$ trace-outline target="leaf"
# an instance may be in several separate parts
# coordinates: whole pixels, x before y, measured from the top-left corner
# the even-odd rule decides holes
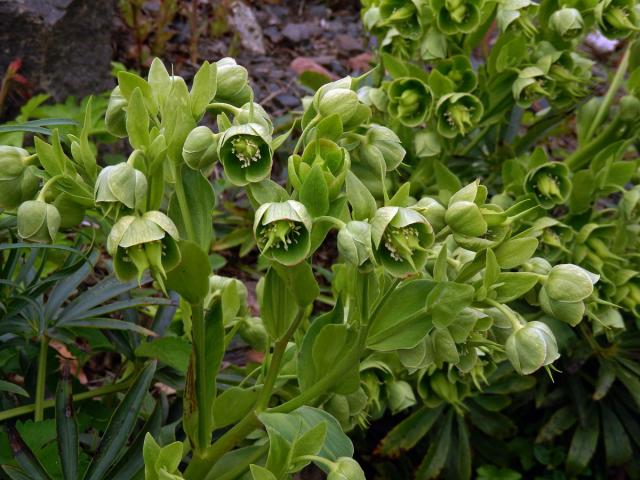
[[[536,274],[527,272],[505,272],[498,275],[497,286],[495,289],[496,296],[495,301],[502,303],[507,303],[518,298],[519,298],[532,289],[538,282],[538,278]]]
[[[444,421],[444,425],[437,433],[415,475],[415,480],[426,480],[438,477],[445,464],[451,441],[451,435],[453,416],[453,411],[449,411]]]
[[[346,177],[346,191],[348,200],[352,207],[353,220],[361,220],[372,219],[377,209],[376,201],[370,192],[361,181],[357,178],[353,172],[348,171]]]
[[[295,461],[298,457],[310,455],[316,455],[324,445],[327,432],[328,422],[322,422],[317,424],[312,428],[301,435],[299,437],[293,444],[291,452],[291,458],[295,463],[290,471],[294,472],[299,470],[309,463],[309,460]]]
[[[191,304],[197,304],[201,302],[208,293],[210,268],[207,254],[194,242],[184,240],[179,242],[179,246],[181,254],[181,259],[180,264],[168,273],[166,282],[167,288],[175,291]]]
[[[286,267],[280,264],[274,262],[273,267],[278,273],[295,299],[296,303],[302,308],[306,307],[314,302],[320,293],[318,284],[313,274],[313,270],[310,264],[305,261],[295,265]]]
[[[183,373],[186,373],[191,352],[191,344],[182,338],[174,337],[163,337],[147,342],[141,342],[135,350],[135,354],[139,357],[154,358]]]
[[[133,148],[143,150],[150,145],[149,126],[149,115],[142,96],[140,89],[136,88],[132,93],[127,110],[126,121],[126,128],[130,143]]]
[[[277,477],[266,468],[253,464],[250,465],[250,470],[253,480],[277,480]]]
[[[213,419],[215,428],[218,429],[236,423],[248,414],[257,401],[260,392],[254,388],[244,388],[233,386],[219,394],[215,401],[213,407]]]
[[[122,94],[130,104],[137,88],[140,91],[141,97],[143,99],[146,109],[154,116],[158,111],[151,87],[144,79],[137,75],[137,74],[125,71],[120,71],[117,75],[119,87]]]
[[[261,316],[265,327],[271,338],[276,340],[282,337],[293,322],[298,311],[298,308],[296,300],[288,286],[273,266],[268,271],[264,279],[264,285],[260,307]]]
[[[59,175],[64,172],[64,167],[54,153],[53,147],[39,138],[40,137],[34,137],[34,143],[39,162],[48,174],[52,176]]]
[[[527,237],[523,238],[511,239],[499,245],[495,251],[496,258],[499,264],[502,269],[511,269],[519,266],[531,258],[534,254],[538,246],[538,239],[531,237]]]
[[[8,381],[0,380],[0,391],[8,392],[23,396],[28,398],[29,396],[28,392],[20,386]]]
[[[572,214],[579,214],[585,212],[591,207],[595,188],[595,179],[593,173],[589,170],[580,170],[574,174],[571,180],[572,182],[572,187],[569,202],[569,207]]]
[[[456,175],[451,172],[445,165],[438,161],[435,161],[433,164],[436,178],[436,182],[439,189],[446,191],[452,194],[456,192],[462,188],[462,184]]]
[[[383,455],[395,458],[399,457],[403,451],[412,449],[431,429],[435,423],[442,415],[442,407],[433,408],[423,406],[393,427],[382,440],[376,451]]]
[[[299,192],[300,200],[305,206],[309,212],[314,217],[318,217],[326,214],[329,209],[329,192],[324,173],[323,168],[318,162],[311,169],[304,182]]]
[[[74,415],[72,400],[71,381],[68,375],[60,380],[56,391],[55,408],[57,440],[58,450],[60,457],[62,470],[65,480],[75,480],[79,478],[79,438],[77,421]]]
[[[196,121],[200,120],[204,114],[208,105],[215,96],[217,88],[216,78],[217,70],[217,65],[205,61],[195,75],[193,81],[192,88],[190,92],[190,97],[191,111],[193,116]]]
[[[572,475],[577,475],[588,466],[595,452],[597,446],[599,434],[599,417],[596,410],[592,409],[592,413],[584,424],[580,423],[576,429],[572,438],[566,461],[566,468],[568,473]]]
[[[98,449],[91,462],[83,480],[100,480],[110,467],[120,456],[121,450],[126,444],[129,436],[133,430],[144,399],[151,384],[156,368],[156,362],[152,361],[146,364],[139,374],[114,412],[99,444]]]
[[[318,380],[324,376],[330,374],[334,368],[341,366],[341,360],[347,357],[355,347],[357,349],[357,333],[345,324],[327,324],[318,333],[313,344],[311,357],[312,356],[314,371]],[[352,393],[357,390],[360,384],[359,372],[357,362],[350,371],[344,374],[335,384],[328,388],[329,391],[333,391],[342,394],[347,394]]]
[[[28,476],[26,477],[32,480],[50,480],[49,476],[27,445],[24,442],[15,428],[8,428],[9,441],[14,455],[15,460]]]
[[[631,459],[633,452],[629,438],[615,412],[605,403],[600,405],[602,424],[602,428],[606,457],[606,462],[608,466],[617,466],[625,464]]]
[[[343,134],[343,126],[341,118],[338,114],[332,114],[322,119],[316,126],[316,137],[328,139],[334,142],[338,142]]]
[[[470,285],[452,282],[441,282],[431,289],[426,300],[426,305],[435,326],[443,328],[454,322],[458,313],[471,304],[474,294],[474,288]]]
[[[425,303],[428,294],[432,291],[436,284],[429,280],[411,280],[404,282],[389,295],[388,299],[372,320],[370,326],[367,338],[367,347],[379,351],[390,351],[400,349],[409,349],[414,347],[424,338],[432,324],[431,317],[427,312]]]
[[[577,420],[576,414],[571,406],[566,406],[557,410],[547,421],[540,430],[536,438],[536,443],[540,443],[549,442],[559,435],[560,435],[575,424]]]
[[[181,238],[193,241],[205,252],[209,251],[213,237],[213,224],[212,217],[215,206],[215,195],[211,183],[203,176],[201,172],[181,165],[181,178],[186,200],[186,206],[193,231],[192,236],[187,230],[184,216],[175,192],[171,197],[168,210],[168,215],[175,223]]]

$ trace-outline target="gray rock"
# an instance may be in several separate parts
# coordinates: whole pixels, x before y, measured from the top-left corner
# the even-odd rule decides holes
[[[0,0],[0,75],[4,72],[9,63],[16,58],[22,59],[23,65],[20,71],[35,89],[49,93],[58,101],[70,95],[83,96],[104,91],[113,87],[114,81],[110,73],[112,52],[111,45],[111,32],[115,14],[115,0]]]
[[[262,30],[251,7],[241,1],[237,0],[231,4],[231,11],[230,22],[238,33],[242,46],[252,52],[260,54],[265,54],[265,49]]]

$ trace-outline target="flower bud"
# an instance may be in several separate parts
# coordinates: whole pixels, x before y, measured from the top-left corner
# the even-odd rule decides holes
[[[524,180],[524,189],[526,193],[533,195],[540,205],[544,208],[548,209],[565,202],[568,198],[571,192],[571,182],[569,179],[569,170],[566,164],[558,162],[549,162],[538,167],[528,172]]]
[[[60,215],[56,207],[43,201],[37,200],[30,200],[21,204],[17,211],[17,226],[20,237],[27,241],[42,243],[52,243],[58,231],[61,221]]]
[[[338,250],[341,256],[348,262],[354,265],[359,266],[363,265],[366,261],[370,259],[372,255],[371,232],[371,226],[367,222],[359,221],[350,221],[340,230],[337,236]]]
[[[432,100],[432,93],[428,86],[420,79],[411,77],[400,77],[392,81],[388,87],[388,92],[389,102],[388,107],[389,113],[404,125],[410,127],[416,127],[425,121],[428,117],[431,110]]]
[[[570,264],[560,264],[554,266],[549,273],[544,286],[550,298],[564,302],[575,302],[585,300],[593,293],[593,287],[600,277],[576,265]]]
[[[112,206],[118,208],[120,204],[131,210],[143,206],[146,200],[147,188],[147,180],[143,173],[127,163],[123,162],[112,166],[108,166],[102,169],[96,181],[94,192],[95,200],[97,204],[104,204],[109,210]]]
[[[303,204],[293,200],[279,203],[269,203],[261,205],[256,212],[254,223],[254,233],[257,244],[263,255],[284,265],[294,265],[303,261],[309,255],[311,243],[310,238],[312,223],[311,218]]]
[[[242,339],[255,350],[261,352],[265,352],[269,345],[269,337],[267,332],[261,319],[256,317],[245,317],[240,322],[238,331]]]
[[[620,114],[622,120],[628,122],[636,122],[640,116],[640,99],[633,95],[626,95],[621,98],[619,102]]]
[[[213,133],[207,126],[198,126],[190,132],[185,141],[182,151],[182,155],[185,162],[189,167],[195,170],[205,169],[213,165],[217,160],[218,136]]]
[[[551,97],[550,88],[552,84],[551,80],[547,77],[545,71],[537,66],[531,66],[522,68],[512,86],[512,93],[518,104],[523,107],[528,107],[536,100],[542,97]]]
[[[365,480],[365,474],[357,462],[351,458],[347,457],[339,457],[331,468],[327,477],[327,480]]]
[[[375,124],[372,124],[367,127],[367,132],[364,134],[365,138],[364,144],[378,151],[384,160],[387,172],[396,170],[406,155],[406,151],[403,146],[397,134],[387,127]]]
[[[426,218],[433,228],[434,232],[439,232],[445,225],[445,218],[446,208],[433,198],[429,197],[423,197],[415,204],[409,207],[417,211]]]
[[[488,226],[479,207],[474,202],[464,201],[456,201],[447,208],[445,215],[445,220],[450,229],[455,233],[471,237],[478,237],[483,235],[488,231]]]
[[[273,160],[273,155],[270,136],[262,125],[254,123],[232,126],[224,132],[218,144],[218,157],[221,161],[228,180],[235,185],[242,186],[265,179],[270,174]]]
[[[544,258],[540,257],[533,257],[526,262],[522,266],[523,271],[530,272],[542,275],[547,275],[552,267],[550,263]]]
[[[308,180],[313,181],[309,175],[314,167],[321,169],[324,180],[327,186],[327,203],[334,200],[341,192],[345,180],[346,174],[350,166],[350,159],[349,154],[345,148],[341,147],[334,142],[324,138],[320,138],[309,143],[305,148],[302,156],[294,155],[289,158],[289,174],[290,180],[295,189],[299,191],[303,189]],[[319,201],[322,199],[315,199]]]
[[[416,399],[410,384],[408,382],[400,380],[391,380],[386,385],[390,411],[394,414],[407,409],[416,404]]]
[[[586,309],[583,301],[567,302],[559,301],[554,299],[549,296],[547,288],[544,285],[540,290],[538,296],[538,300],[543,311],[549,315],[559,320],[572,326],[578,325],[582,320],[585,314]]]
[[[122,94],[119,86],[116,86],[112,91],[109,100],[105,116],[105,124],[108,132],[117,137],[123,138],[127,136],[126,123],[126,112],[127,100]]]
[[[22,202],[32,199],[36,193],[41,180],[34,174],[38,171],[35,166],[27,166],[24,159],[29,156],[28,152],[22,148],[2,145],[0,148],[0,208],[10,210],[16,209]]]
[[[582,16],[578,9],[565,7],[556,11],[549,17],[549,28],[565,40],[570,40],[579,36],[583,32],[584,22]]]
[[[355,114],[360,104],[357,93],[351,89],[352,80],[351,77],[346,77],[339,80],[324,85],[315,93],[313,101],[313,105],[317,113],[321,116],[327,116],[337,114],[345,125]]]
[[[532,373],[542,367],[550,364],[559,358],[558,348],[554,334],[551,330],[545,323],[538,321],[531,321],[512,333],[506,341],[505,348],[507,356],[516,371],[522,375],[527,375]]]
[[[166,273],[174,268],[180,263],[181,255],[176,241],[179,237],[177,228],[171,219],[161,212],[157,211],[149,211],[141,215],[131,215],[122,217],[112,228],[107,240],[107,250],[114,260],[114,270],[120,280],[126,281],[136,278],[140,281],[145,270],[150,269],[153,277],[164,288],[164,279],[166,279]]]
[[[385,207],[378,209],[371,222],[372,239],[376,256],[389,273],[399,277],[421,270],[427,262],[427,250],[433,243],[435,238],[431,224],[419,213],[413,209],[398,207]]]
[[[214,101],[221,102],[226,102],[237,106],[245,104],[251,97],[251,89],[248,83],[248,73],[246,69],[236,63],[234,59],[230,58],[224,58],[216,62],[217,68],[217,87]]]
[[[438,133],[447,138],[453,138],[458,135],[464,136],[472,130],[473,130],[482,117],[484,110],[481,102],[474,95],[463,93],[453,93],[442,96],[438,102],[436,109],[437,127]]]
[[[273,125],[269,115],[260,104],[254,102],[252,105],[250,102],[241,106],[238,111],[234,114],[233,123],[235,125],[240,125],[250,123],[257,123],[263,126],[268,131],[270,136],[273,132]]]

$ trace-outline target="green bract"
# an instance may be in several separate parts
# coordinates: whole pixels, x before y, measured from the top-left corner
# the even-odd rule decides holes
[[[108,106],[106,111],[105,122],[107,128],[110,133],[117,137],[124,137],[127,135],[126,122],[126,114],[127,100],[122,93],[120,87],[116,86],[111,93],[109,100]]]
[[[427,261],[427,249],[434,243],[434,234],[431,225],[421,214],[414,210],[400,207],[384,207],[377,210],[371,222],[372,239],[376,255],[379,261],[391,275],[401,276],[421,270]]]
[[[423,123],[430,113],[432,102],[432,95],[428,86],[421,79],[410,77],[401,77],[393,80],[388,86],[387,90],[389,99],[388,108],[390,114],[399,120],[402,124],[410,127],[414,127]]]
[[[229,181],[236,185],[241,186],[254,182],[258,182],[269,176],[271,169],[273,152],[270,144],[271,139],[269,134],[262,125],[254,123],[235,125],[224,131],[218,145],[218,157],[221,161]]]
[[[122,217],[112,228],[107,239],[107,251],[113,256],[115,272],[121,280],[129,280],[136,278],[140,281],[144,272],[149,269],[156,280],[162,285],[167,273],[178,265],[181,257],[177,242],[179,235],[176,227],[172,220],[160,211],[149,211],[141,215],[130,215]]]
[[[28,152],[22,148],[0,145],[0,208],[9,210],[13,210],[18,207],[21,203],[34,197],[39,186],[40,180],[35,174],[37,170],[35,167],[26,165],[25,159],[29,156]]]
[[[350,221],[338,232],[337,240],[338,244],[338,250],[343,258],[350,263],[357,266],[361,266],[371,258],[373,254],[371,235],[371,225],[363,221]]]
[[[530,171],[525,178],[524,183],[524,191],[533,195],[542,207],[548,209],[565,202],[568,198],[571,192],[571,182],[569,179],[569,170],[565,164],[556,162],[552,162],[541,165]]]
[[[143,173],[137,170],[127,163],[124,162],[113,166],[108,166],[102,169],[97,179],[94,192],[95,200],[97,204],[105,204],[109,210],[115,205],[116,210],[122,205],[131,210],[139,208],[146,204],[147,186],[147,180]]]
[[[481,18],[481,11],[483,4],[483,0],[431,0],[431,6],[439,30],[448,35],[454,35],[460,33],[470,33],[479,26]]]
[[[57,233],[61,223],[61,218],[60,214],[55,206],[40,200],[30,200],[22,203],[17,210],[17,221],[18,233],[24,240],[41,243],[51,243],[54,239]]]
[[[514,368],[519,373],[525,375],[530,374],[542,367],[550,364],[559,358],[558,348],[555,337],[552,331],[545,323],[538,321],[531,321],[526,324],[512,333],[507,340],[505,346],[507,356]]]
[[[182,156],[186,164],[191,168],[195,170],[205,169],[212,166],[218,160],[218,143],[219,135],[214,134],[207,126],[199,126],[192,130],[187,137],[182,149]]]
[[[458,135],[465,135],[475,127],[482,117],[484,110],[481,102],[474,95],[463,93],[452,93],[444,96],[439,99],[436,108],[437,128],[439,133],[443,136],[449,138],[453,138]]]
[[[303,204],[293,200],[279,203],[267,203],[260,206],[256,212],[253,229],[258,246],[264,256],[285,265],[294,265],[300,263],[310,254],[310,236],[312,224],[311,218]]]
[[[554,12],[549,19],[549,29],[557,33],[562,38],[566,40],[570,40],[575,38],[582,34],[584,26],[584,22],[580,11],[574,8],[563,8]]]

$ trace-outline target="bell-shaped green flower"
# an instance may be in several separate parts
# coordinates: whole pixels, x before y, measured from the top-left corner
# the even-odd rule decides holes
[[[401,77],[393,80],[388,86],[387,92],[389,97],[388,110],[390,114],[404,125],[410,127],[415,127],[427,120],[431,110],[433,96],[430,89],[422,80],[412,77]]]
[[[250,123],[257,123],[261,125],[272,135],[273,131],[273,124],[269,115],[260,104],[248,102],[237,109],[238,110],[234,113],[233,124],[236,125],[240,125]]]
[[[365,480],[365,475],[359,464],[351,458],[347,457],[340,457],[332,465],[327,476],[327,480]]]
[[[320,168],[325,183],[327,187],[328,201],[334,200],[339,194],[344,183],[346,174],[350,166],[350,159],[349,154],[345,148],[341,147],[331,140],[320,138],[309,143],[305,148],[302,156],[292,155],[289,159],[289,179],[294,188],[298,191],[304,190],[307,181],[317,181],[311,173],[313,168]]]
[[[357,266],[361,266],[370,259],[373,255],[371,233],[371,225],[363,221],[349,221],[338,233],[337,238],[338,250],[341,256],[348,262]]]
[[[630,122],[635,122],[640,116],[640,99],[634,95],[625,95],[620,99],[619,104],[620,117],[623,121]]]
[[[435,69],[451,82],[452,88],[451,92],[470,92],[475,89],[477,83],[477,79],[468,56],[462,55],[455,55],[441,61],[436,65]]]
[[[563,107],[574,104],[576,100],[584,97],[588,95],[590,91],[589,87],[591,82],[593,62],[573,52],[553,52],[551,55],[557,59],[551,64],[548,75],[551,80],[551,84],[553,87],[553,96],[551,100],[554,106]],[[547,42],[540,42],[539,47],[541,47]]]
[[[416,39],[420,37],[422,33],[422,27],[420,22],[421,16],[418,9],[419,1],[411,0],[381,0],[379,10],[381,19],[379,25],[395,28],[401,36],[412,39]]]
[[[127,100],[122,94],[119,86],[116,86],[112,91],[109,100],[105,116],[105,124],[108,132],[117,137],[123,138],[127,136],[126,123],[126,114]]]
[[[487,190],[476,181],[462,188],[451,197],[444,217],[445,221],[454,233],[474,237],[482,236],[488,231],[488,224],[480,208],[483,204],[486,198]]]
[[[378,260],[390,274],[399,277],[421,270],[427,262],[427,250],[433,243],[435,238],[433,230],[428,221],[417,211],[409,208],[397,207],[383,207],[378,209],[371,222],[372,238],[376,256]]]
[[[553,267],[548,273],[547,278],[539,292],[539,302],[544,311],[557,319],[574,326],[580,323],[585,313],[584,301],[593,293],[595,283],[600,277],[578,266],[570,264],[561,264]]]
[[[318,89],[313,99],[313,106],[316,113],[322,117],[329,116],[335,114],[339,116],[343,124],[347,124],[357,112],[359,108],[365,106],[360,104],[357,93],[352,88],[352,77],[347,77],[324,85]]]
[[[612,39],[624,38],[637,31],[640,30],[639,23],[639,13],[636,8],[637,3],[633,0],[602,0],[595,6],[594,13],[597,22],[600,29],[605,36]]]
[[[131,215],[122,217],[112,228],[107,239],[107,251],[113,258],[115,272],[119,279],[125,281],[136,278],[140,281],[144,272],[149,269],[156,280],[164,288],[164,279],[166,279],[166,273],[176,267],[180,262],[181,257],[177,242],[179,238],[178,230],[172,220],[163,213],[158,211],[149,211],[141,215]]]
[[[123,162],[112,166],[108,166],[102,169],[97,178],[94,191],[95,200],[97,204],[106,206],[109,211],[112,207],[118,210],[121,204],[131,210],[142,207],[146,203],[147,185],[147,181],[144,174],[126,162]]]
[[[41,243],[52,243],[58,231],[61,222],[61,218],[60,214],[55,206],[40,200],[29,200],[21,204],[17,211],[17,227],[19,236],[26,241]]]
[[[436,108],[437,128],[439,134],[447,138],[453,138],[459,135],[463,136],[473,130],[482,117],[484,110],[482,104],[478,98],[470,94],[464,93],[453,93],[442,96],[437,104]]]
[[[524,189],[526,193],[533,195],[539,204],[545,209],[549,209],[559,204],[563,204],[568,198],[571,192],[571,182],[569,178],[569,170],[566,164],[558,162],[550,162],[539,166],[533,170],[529,171],[524,180]]]
[[[441,32],[448,35],[453,35],[461,33],[469,33],[473,31],[480,25],[481,17],[482,0],[431,0],[431,7],[436,19],[436,25]]]
[[[8,210],[14,210],[24,201],[32,199],[37,192],[39,186],[40,180],[36,173],[38,168],[27,165],[25,158],[29,156],[28,152],[22,148],[2,145],[0,148],[0,208]]]
[[[551,80],[547,75],[547,71],[539,66],[531,66],[522,68],[512,86],[512,93],[518,104],[523,107],[528,107],[536,100],[542,97],[551,97],[550,91],[554,85]]]
[[[418,202],[410,207],[411,208],[417,210],[420,214],[424,216],[431,225],[435,233],[438,232],[446,225],[445,218],[446,208],[435,199],[431,197],[422,197]]]
[[[387,127],[375,124],[370,124],[361,138],[361,142],[358,148],[354,151],[361,162],[366,162],[366,156],[374,155],[379,156],[383,159],[386,166],[386,171],[393,171],[397,169],[406,155],[406,151],[396,133]]]
[[[311,218],[303,204],[293,200],[278,203],[269,203],[261,205],[256,212],[253,229],[257,244],[263,255],[284,265],[294,265],[303,261],[309,255],[311,246],[310,235],[312,224]]]
[[[205,169],[210,167],[218,160],[218,140],[221,134],[214,134],[211,129],[205,126],[198,126],[189,133],[184,143],[182,151],[182,155],[185,162],[189,167],[195,170]]]
[[[550,328],[544,323],[539,321],[531,321],[515,331],[508,337],[505,346],[507,356],[515,370],[522,375],[528,375],[547,365],[549,365],[559,358],[558,346],[554,335]]]
[[[549,29],[558,34],[563,40],[571,40],[581,35],[584,29],[584,22],[580,11],[574,8],[565,7],[554,12],[549,19]]]
[[[218,144],[218,157],[221,161],[228,180],[235,185],[243,186],[249,183],[258,182],[268,177],[271,171],[273,154],[271,146],[271,137],[262,125],[254,123],[239,125],[235,125],[225,130]]]
[[[243,67],[237,64],[234,59],[226,57],[216,62],[217,70],[217,74],[216,78],[217,84],[216,93],[214,99],[215,102],[225,102],[237,106],[242,105],[249,101],[252,96],[252,91],[248,83],[248,71]]]

